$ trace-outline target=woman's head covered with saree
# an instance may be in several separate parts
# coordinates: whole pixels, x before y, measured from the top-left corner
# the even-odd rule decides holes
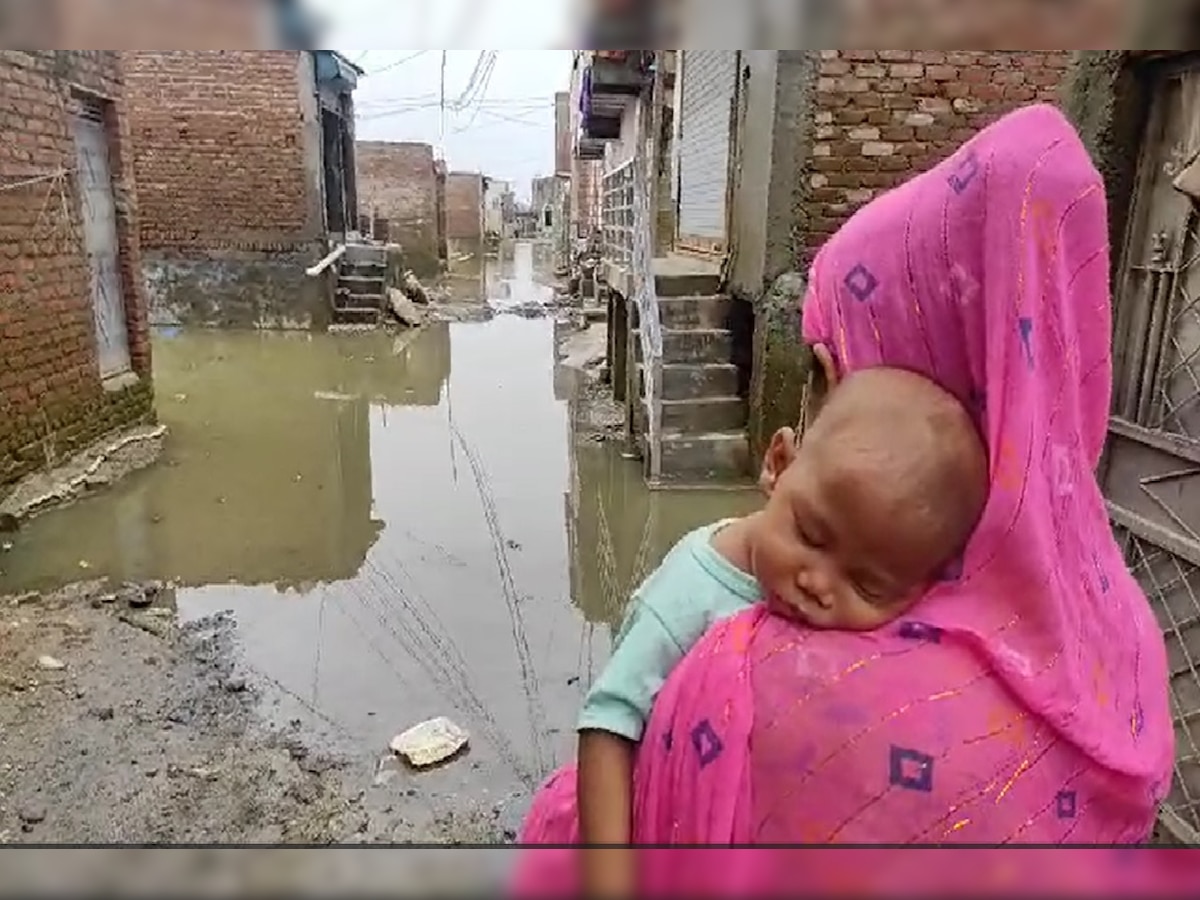
[[[824,347],[838,375],[878,366],[904,368],[930,378],[959,399],[973,415],[987,447],[990,481],[987,505],[963,555],[908,615],[868,634],[806,630],[757,606],[715,626],[674,671],[655,702],[636,765],[634,839],[648,843],[1125,843],[1146,840],[1171,779],[1173,751],[1164,643],[1149,605],[1123,563],[1095,476],[1107,429],[1111,381],[1108,230],[1103,184],[1076,132],[1056,109],[1041,104],[1016,111],[983,130],[942,163],[861,208],[816,255],[803,307],[804,340]],[[710,866],[654,853],[644,859],[644,881],[652,889],[769,887],[871,889],[889,874],[832,857],[765,872],[757,855],[730,857]],[[553,829],[535,815],[528,839]]]
[[[676,785],[718,778],[743,785],[745,795],[727,809],[740,839],[764,842],[1126,842],[1146,838],[1169,783],[1173,750],[1163,642],[1148,603],[1123,564],[1094,474],[1105,438],[1111,387],[1109,263],[1106,205],[1102,182],[1072,126],[1053,107],[1032,105],[981,131],[947,160],[861,208],[817,254],[802,311],[805,341],[826,347],[839,375],[883,364],[922,373],[956,396],[974,414],[989,453],[988,505],[963,555],[905,618],[869,635],[805,631],[756,609],[716,628],[676,671],[657,702],[642,756],[654,755],[654,734],[692,735],[671,766],[699,765],[691,778],[673,774]],[[664,760],[645,759],[647,820],[656,815],[651,782]],[[744,764],[735,758],[744,730],[749,736]],[[722,748],[688,760],[691,745]]]

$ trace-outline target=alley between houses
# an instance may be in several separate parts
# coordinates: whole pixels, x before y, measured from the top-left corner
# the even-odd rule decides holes
[[[649,492],[600,402],[593,367],[605,344],[569,322],[534,271],[542,249],[521,241],[451,283],[459,299],[447,317],[416,331],[317,334],[162,330],[153,337],[158,414],[171,433],[162,461],[103,493],[34,519],[6,539],[0,563],[6,600],[0,621],[0,833],[12,841],[485,841],[511,839],[533,786],[569,753],[579,701],[605,658],[630,588],[686,529],[751,507],[750,491]],[[469,751],[440,770],[416,775],[387,751],[390,738],[414,723],[445,714],[470,731]]]

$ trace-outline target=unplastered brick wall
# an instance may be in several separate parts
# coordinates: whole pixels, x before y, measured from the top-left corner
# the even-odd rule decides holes
[[[320,236],[313,213],[321,208],[313,202],[318,159],[306,161],[300,51],[208,51],[127,51],[124,55],[141,213],[142,246],[148,251],[166,250],[188,255],[214,250],[271,251],[298,248]]]
[[[389,240],[402,246],[405,256],[405,265],[421,276],[436,273],[439,267],[437,208],[437,184],[433,148],[428,144],[405,142],[359,141],[356,146],[359,204],[360,215],[387,219]]]
[[[798,252],[806,267],[821,244],[863,203],[950,154],[963,141],[1010,109],[1035,101],[1054,102],[1072,55],[1069,51],[874,51],[820,50],[814,93],[812,152],[802,185]]]
[[[570,92],[556,92],[555,99],[555,174],[569,176],[571,171]]]
[[[129,137],[118,56],[112,51],[7,51],[0,51],[0,175],[0,489],[32,471],[56,463],[113,430],[153,419],[149,342],[139,260],[136,200],[129,156]],[[85,248],[73,126],[82,91],[102,101],[115,208],[120,303],[126,323],[132,375],[104,384],[100,378],[89,262]]]
[[[574,159],[574,168],[570,186],[571,222],[573,236],[590,237],[601,225],[602,204],[601,197],[603,178],[603,161]]]
[[[482,176],[477,173],[452,172],[447,175],[445,193],[446,223],[446,235],[448,240],[478,242],[482,240],[483,193]]]

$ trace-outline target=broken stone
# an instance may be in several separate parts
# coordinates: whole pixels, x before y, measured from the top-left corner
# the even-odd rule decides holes
[[[118,620],[125,624],[143,631],[153,636],[164,640],[169,637],[169,625],[152,617],[122,613],[118,615]]]
[[[18,816],[22,823],[29,825],[39,824],[45,820],[46,816],[46,809],[39,805],[28,805],[20,808],[18,812]]]
[[[113,719],[115,714],[114,708],[111,706],[93,708],[90,712],[96,718],[102,721],[108,721]]]
[[[420,308],[399,289],[393,288],[388,288],[388,311],[402,324],[408,327],[420,327],[424,322],[424,314]]]
[[[36,603],[42,599],[42,595],[36,591],[32,591],[18,595],[13,599],[13,606],[21,606]]]
[[[52,656],[46,655],[38,657],[37,664],[40,669],[48,671],[60,671],[66,668],[66,663]]]
[[[223,686],[224,690],[229,693],[245,693],[248,689],[248,684],[245,678],[238,676],[234,676],[225,680]]]
[[[401,289],[405,296],[415,303],[422,305],[428,305],[430,301],[427,291],[411,270],[406,270],[403,275]]]
[[[426,768],[448,760],[464,749],[470,740],[466,731],[446,717],[438,717],[420,723],[393,738],[390,744],[392,751],[403,758],[415,768]]]
[[[137,609],[144,608],[152,604],[154,599],[153,595],[141,585],[133,584],[127,584],[122,586],[119,593],[119,599],[131,608]]]

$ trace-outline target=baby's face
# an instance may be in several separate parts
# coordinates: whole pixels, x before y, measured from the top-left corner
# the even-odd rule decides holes
[[[848,630],[873,630],[902,614],[924,592],[947,551],[925,522],[923,498],[904,497],[904,490],[869,470],[837,457],[836,449],[815,443],[806,445],[779,478],[764,510],[758,515],[751,541],[752,566],[773,608],[817,628]]]

